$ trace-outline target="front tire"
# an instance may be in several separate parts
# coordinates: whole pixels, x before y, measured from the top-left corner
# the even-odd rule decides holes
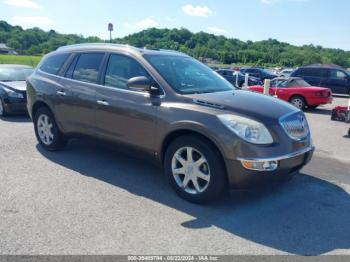
[[[188,201],[201,204],[212,201],[223,195],[224,192],[227,187],[226,170],[222,159],[218,150],[207,141],[195,136],[183,136],[176,139],[171,143],[166,152],[164,162],[164,168],[172,187],[179,196]]]
[[[37,110],[34,117],[34,124],[35,134],[40,145],[45,149],[49,151],[55,151],[60,149],[64,147],[66,143],[66,140],[64,136],[60,131],[55,120],[53,115],[49,109],[45,107],[42,107]]]

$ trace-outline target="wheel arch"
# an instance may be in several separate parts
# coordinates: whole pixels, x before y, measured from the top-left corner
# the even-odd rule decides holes
[[[288,100],[290,103],[292,99],[296,97],[301,97],[304,101],[306,106],[308,106],[308,102],[305,96],[306,95],[298,94],[300,93],[296,93],[291,95],[290,96]]]
[[[49,104],[41,100],[37,100],[33,105],[31,109],[31,117],[34,122],[35,114],[40,108],[45,107],[51,112],[54,117],[57,124],[61,132],[64,130],[61,124],[58,120],[54,111]]]
[[[48,104],[40,100],[39,100],[35,102],[32,107],[31,113],[33,120],[34,118],[34,117],[39,108],[45,107],[48,108],[48,111],[49,109],[52,114],[53,112]]]
[[[206,141],[212,145],[217,151],[219,154],[222,161],[225,166],[225,170],[226,170],[226,166],[225,161],[223,155],[223,150],[213,138],[201,131],[197,129],[184,128],[180,128],[171,131],[165,136],[162,142],[160,150],[160,159],[162,167],[164,164],[164,159],[166,151],[170,144],[177,138],[183,136],[195,136]]]

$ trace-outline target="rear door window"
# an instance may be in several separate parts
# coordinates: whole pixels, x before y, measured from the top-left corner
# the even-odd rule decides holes
[[[40,70],[47,73],[57,75],[65,62],[70,55],[71,54],[60,54],[58,55],[53,55],[45,59],[43,63],[40,67]]]
[[[91,83],[97,83],[98,79],[98,75],[99,71],[104,55],[103,53],[88,53],[84,54],[81,54],[79,57],[72,75],[72,79],[74,79],[80,81]]]
[[[137,61],[132,58],[122,55],[112,54],[109,59],[104,79],[104,86],[114,87],[120,89],[128,89],[127,83],[130,78],[141,76],[144,76],[150,79],[152,79],[148,73]]]
[[[313,75],[311,76],[318,77],[326,77],[328,72],[328,70],[323,68],[314,68],[313,71]]]
[[[301,68],[297,70],[295,75],[298,76],[318,77],[326,77],[327,73],[327,69],[317,68]]]

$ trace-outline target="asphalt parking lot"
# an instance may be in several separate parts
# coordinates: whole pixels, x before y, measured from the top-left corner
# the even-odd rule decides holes
[[[254,254],[294,254],[309,255],[332,254],[350,254],[350,138],[345,137],[349,124],[330,121],[330,105],[307,113],[317,151],[311,163],[302,170],[300,174],[288,183],[257,192],[233,192],[220,202],[206,206],[193,205],[178,198],[168,185],[160,170],[142,161],[121,154],[113,149],[90,141],[72,140],[65,151],[51,153],[43,151],[37,144],[30,119],[23,117],[12,117],[0,120],[0,254]],[[336,98],[333,105],[347,103],[346,99]]]

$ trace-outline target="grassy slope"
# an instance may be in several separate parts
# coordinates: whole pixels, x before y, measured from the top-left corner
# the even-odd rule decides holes
[[[42,57],[40,56],[32,56],[6,55],[0,55],[0,64],[18,64],[29,65],[35,67],[40,61]]]

